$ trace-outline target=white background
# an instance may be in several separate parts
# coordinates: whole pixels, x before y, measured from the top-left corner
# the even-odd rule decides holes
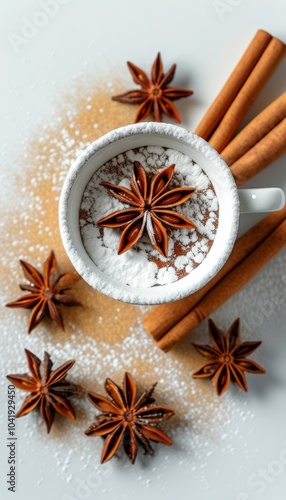
[[[40,0],[14,0],[0,4],[1,60],[2,69],[0,78],[1,98],[1,198],[5,201],[5,189],[16,165],[9,161],[10,154],[23,145],[31,130],[50,115],[58,91],[68,87],[70,81],[81,73],[108,72],[111,67],[126,72],[126,59],[139,64],[143,60],[145,67],[152,62],[158,50],[162,52],[165,68],[176,62],[178,66],[175,84],[180,87],[193,88],[195,92],[190,105],[182,102],[178,103],[183,125],[192,131],[220,89],[257,29],[262,28],[285,41],[286,0],[178,0],[110,1],[74,0],[57,2],[57,13],[25,42],[17,44],[12,33],[20,36],[27,19],[31,21],[42,8]],[[265,390],[248,399],[249,411],[255,415],[255,421],[245,422],[243,432],[255,459],[251,462],[246,460],[242,442],[238,439],[233,444],[235,451],[229,459],[222,452],[218,444],[207,469],[194,475],[185,468],[180,468],[174,452],[170,467],[163,470],[161,477],[150,472],[151,484],[147,489],[138,483],[138,474],[125,469],[124,475],[117,466],[112,472],[112,480],[108,476],[91,495],[81,498],[136,498],[140,500],[147,497],[168,500],[173,498],[211,500],[257,500],[284,500],[286,495],[286,378],[285,371],[286,348],[285,333],[285,284],[282,280],[276,293],[281,302],[272,314],[265,314],[259,326],[259,335],[268,349],[265,361],[270,371]],[[33,498],[62,500],[72,494],[73,487],[55,479],[45,470],[44,481],[34,492],[31,476],[36,480],[41,470],[41,449],[37,450],[38,457],[33,457],[33,474],[28,474],[31,461],[24,461],[20,466],[22,488],[14,495],[21,500]],[[230,307],[240,306],[240,315],[247,311],[247,297],[260,311],[262,302],[266,300],[285,261],[285,252],[282,252],[252,284]],[[286,90],[286,66],[284,61],[251,110],[248,119]],[[285,157],[248,184],[255,187],[276,186],[286,187]],[[0,470],[1,499],[11,498],[5,487],[6,457],[2,446]],[[242,218],[242,231],[257,221],[257,216],[247,217]],[[5,340],[0,354],[3,363],[5,359]],[[210,489],[205,488],[202,477],[207,478]],[[263,291],[263,297],[253,295],[256,290]],[[85,477],[93,471],[91,463]],[[72,467],[75,475],[77,467],[75,460]],[[115,489],[108,490],[111,481]],[[30,485],[26,484],[25,477],[29,477]],[[260,471],[263,476],[257,484]],[[264,286],[268,279],[269,289]],[[0,411],[6,412],[3,405]]]

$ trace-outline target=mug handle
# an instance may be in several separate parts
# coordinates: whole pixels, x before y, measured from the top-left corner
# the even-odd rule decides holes
[[[246,189],[238,189],[239,198],[240,202],[240,213],[251,213],[272,212],[281,210],[285,204],[285,195],[282,189],[278,188],[250,188]]]

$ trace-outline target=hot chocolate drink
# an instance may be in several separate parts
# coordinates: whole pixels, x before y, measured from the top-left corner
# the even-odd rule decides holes
[[[129,150],[114,157],[97,169],[87,184],[82,197],[80,209],[80,230],[83,244],[88,254],[100,271],[114,279],[133,287],[151,287],[173,283],[188,275],[204,261],[214,241],[218,224],[218,202],[216,194],[209,178],[201,167],[188,156],[175,150],[159,146],[146,146]],[[147,233],[129,250],[121,255],[117,253],[119,239],[122,232],[120,228],[99,227],[97,223],[102,218],[116,211],[130,207],[108,194],[101,182],[107,182],[130,189],[130,180],[135,162],[139,162],[144,168],[150,181],[156,174],[170,165],[175,163],[174,174],[167,189],[179,187],[191,187],[195,189],[191,197],[181,205],[175,207],[175,210],[186,217],[195,224],[195,228],[181,229],[166,226],[168,237],[168,252],[166,257],[162,255],[154,248],[149,239]]]

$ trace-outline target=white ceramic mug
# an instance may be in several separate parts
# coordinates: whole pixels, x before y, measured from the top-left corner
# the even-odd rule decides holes
[[[284,192],[278,188],[246,189],[238,190],[229,167],[215,150],[203,139],[178,126],[159,123],[145,122],[124,127],[111,131],[91,144],[74,163],[67,175],[61,194],[59,209],[59,224],[63,243],[69,257],[78,273],[94,288],[118,300],[139,304],[154,304],[177,300],[195,292],[201,288],[215,276],[227,261],[237,237],[240,212],[267,212],[281,209],[285,203]],[[128,150],[144,146],[160,146],[176,150],[192,158],[204,171],[209,178],[217,195],[219,206],[219,220],[216,235],[211,249],[201,264],[186,276],[170,284],[153,287],[133,287],[102,272],[86,251],[80,233],[79,214],[82,197],[86,186],[94,173],[107,161]]]

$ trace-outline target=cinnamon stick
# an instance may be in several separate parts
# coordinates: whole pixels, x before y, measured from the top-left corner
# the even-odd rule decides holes
[[[258,223],[238,239],[228,260],[225,265],[221,270],[210,282],[197,292],[179,301],[160,305],[153,308],[150,312],[146,314],[142,321],[143,325],[152,338],[157,342],[165,336],[164,345],[169,342],[170,332],[172,329],[204,296],[241,262],[259,245],[266,239],[286,217],[286,206],[280,211],[272,213]]]
[[[253,103],[276,69],[286,54],[286,45],[281,41],[276,38],[272,38],[268,45],[243,86],[224,115],[218,126],[210,138],[209,143],[220,153],[230,141],[241,122]]]
[[[211,142],[218,150],[231,167],[237,182],[240,186],[276,159],[286,151],[285,140],[285,93],[261,113],[227,146],[236,128],[253,101],[285,55],[286,49],[284,44],[267,33],[259,30],[245,53],[222,90],[200,123],[195,132]],[[252,255],[275,228],[285,217],[286,208],[279,212],[271,214],[240,238],[236,243],[228,262],[216,277],[202,289],[190,296],[174,303],[157,306],[143,318],[143,324],[160,348],[168,350],[187,333],[186,328],[191,329],[188,320],[192,309],[201,304],[214,288],[219,290],[215,293],[220,293],[220,284],[224,282],[230,274]]]
[[[224,278],[208,293],[204,297],[174,328],[169,331],[168,335],[159,340],[157,345],[166,352],[170,350],[174,345],[197,326],[202,321],[206,318],[236,293],[270,261],[286,244],[286,220],[284,220],[263,242],[230,273]]]
[[[209,108],[194,132],[206,140],[208,140],[229,107],[247,79],[273,37],[270,34],[262,30],[258,30],[245,52],[220,92]]]
[[[260,141],[244,155],[231,165],[231,169],[237,185],[240,186],[256,175],[272,163],[281,156],[286,153],[286,117]]]
[[[225,162],[230,166],[239,159],[253,147],[277,125],[286,117],[286,92],[268,106],[252,120],[249,124],[245,126],[239,134],[235,136],[227,146],[222,150],[221,155]],[[286,143],[286,137],[284,141]]]

